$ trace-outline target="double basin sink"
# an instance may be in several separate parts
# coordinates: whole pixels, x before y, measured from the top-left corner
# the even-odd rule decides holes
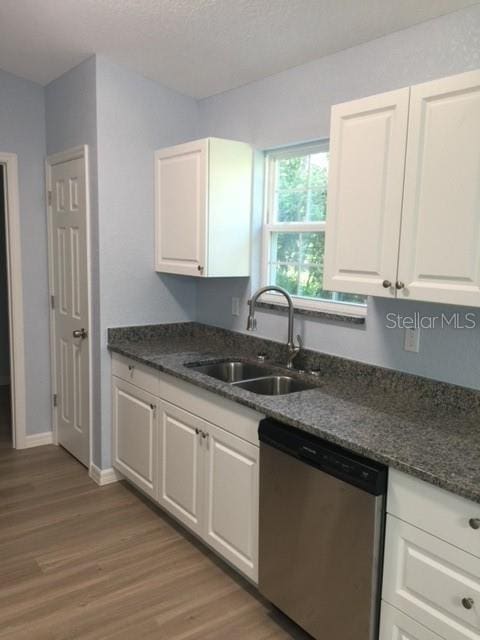
[[[277,396],[311,389],[317,386],[289,375],[278,375],[278,369],[235,360],[226,360],[221,362],[209,363],[194,363],[186,365],[193,370],[243,389],[262,395]]]

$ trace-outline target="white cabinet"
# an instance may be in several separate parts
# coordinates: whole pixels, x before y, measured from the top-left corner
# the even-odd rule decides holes
[[[259,448],[212,424],[163,400],[160,407],[159,468],[160,472],[158,502],[170,513],[203,539],[222,556],[253,580],[257,580],[258,516],[258,466]]]
[[[253,580],[257,582],[258,524],[258,505],[259,448],[213,425],[209,425],[206,443],[206,469],[205,538],[207,543]]]
[[[205,424],[201,419],[166,402],[162,401],[160,406],[159,465],[160,472],[158,501],[162,506],[190,529],[199,535],[203,533],[204,491],[203,454],[201,447],[203,440],[201,435],[205,430]]]
[[[240,142],[214,138],[208,138],[165,149],[155,152],[155,269],[161,272],[204,277],[249,276],[251,197],[252,163],[252,150],[250,146]]]
[[[329,186],[324,285],[328,289],[347,292],[473,306],[480,306],[480,191],[478,187],[478,169],[480,165],[480,71],[473,71],[362,100],[335,106],[332,110],[331,141],[331,168]]]
[[[379,640],[442,640],[442,638],[421,625],[417,622],[400,611],[384,602],[382,605]]]
[[[143,492],[152,497],[156,497],[157,487],[156,445],[157,431],[157,408],[158,400],[148,392],[132,384],[114,376],[112,381],[113,427],[113,465],[127,478],[137,485]]]
[[[128,479],[201,539],[226,560],[254,582],[258,581],[258,540],[259,462],[258,423],[263,416],[248,408],[239,405],[185,382],[160,373],[115,354],[112,361],[113,427],[113,465]]]
[[[447,78],[412,87],[411,94],[403,211],[398,274],[398,280],[406,285],[400,291],[400,297],[452,304],[480,306],[480,70]]]
[[[339,291],[391,297],[393,289],[383,287],[383,280],[388,279],[394,282],[397,266],[408,114],[409,92],[408,88],[334,106],[332,112],[328,198],[328,213],[326,227],[326,242],[324,288]]]
[[[385,614],[389,605],[434,634],[423,633],[420,637],[429,640],[438,636],[447,640],[480,640],[480,523],[480,505],[469,501],[397,471],[392,471],[389,478],[383,585],[382,590],[382,631],[379,640],[388,640],[392,638],[410,638],[410,628],[402,628],[400,635],[389,631],[395,628],[390,614]],[[417,637],[412,630],[413,638]]]

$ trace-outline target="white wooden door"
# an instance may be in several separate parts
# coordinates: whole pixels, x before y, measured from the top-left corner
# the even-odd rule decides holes
[[[397,609],[391,606],[387,602],[382,602],[381,618],[379,640],[442,640],[442,638],[417,622]]]
[[[156,254],[155,258],[157,271],[196,276],[206,275],[206,252],[208,144],[208,140],[200,140],[157,151],[155,155],[155,188]]]
[[[203,535],[204,520],[203,516],[204,500],[204,459],[202,447],[205,447],[205,436],[207,423],[199,418],[166,402],[162,401],[160,405],[159,422],[159,463],[160,473],[158,497],[158,501],[162,506],[190,529],[199,535]]]
[[[213,425],[209,425],[207,443],[206,526],[205,539],[214,549],[255,582],[258,580],[258,472],[259,448]]]
[[[88,336],[89,318],[87,248],[87,197],[84,157],[52,165],[50,171],[51,205],[51,242],[54,300],[54,343],[57,404],[56,415],[58,443],[85,465],[89,465],[89,353]]]
[[[157,436],[158,432],[157,419],[157,399],[146,391],[113,375],[112,382],[112,390],[113,458],[113,465],[145,493],[156,499],[157,491]]]
[[[398,279],[404,286],[400,291],[400,297],[444,303],[480,306],[480,71],[474,71],[411,87],[411,95],[402,226]]]
[[[394,91],[334,106],[332,110],[328,196],[325,247],[324,288],[328,290],[394,298],[400,228],[409,97],[409,88]]]

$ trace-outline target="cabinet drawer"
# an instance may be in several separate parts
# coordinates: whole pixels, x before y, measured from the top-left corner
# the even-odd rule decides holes
[[[382,601],[380,629],[379,640],[443,640],[442,638],[387,603]]]
[[[205,390],[163,373],[160,376],[160,397],[165,400],[216,425],[221,427],[228,432],[258,446],[258,423],[264,416],[255,411]]]
[[[469,554],[435,537],[388,514],[387,520],[383,592],[384,599],[431,630],[449,640],[480,640],[480,560]]]
[[[392,469],[389,475],[389,485],[387,507],[388,512],[480,558],[480,527],[474,530],[474,526],[480,525],[480,505],[444,490]]]
[[[159,373],[154,370],[139,363],[133,360],[114,354],[112,357],[112,375],[116,376],[158,397],[160,384],[159,379]]]

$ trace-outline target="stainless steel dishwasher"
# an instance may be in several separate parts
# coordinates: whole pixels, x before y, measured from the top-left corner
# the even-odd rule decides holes
[[[264,596],[318,640],[373,640],[378,637],[380,582],[383,548],[387,470],[384,466],[351,453],[316,437],[265,418],[259,425],[260,449],[260,500],[259,589]]]

